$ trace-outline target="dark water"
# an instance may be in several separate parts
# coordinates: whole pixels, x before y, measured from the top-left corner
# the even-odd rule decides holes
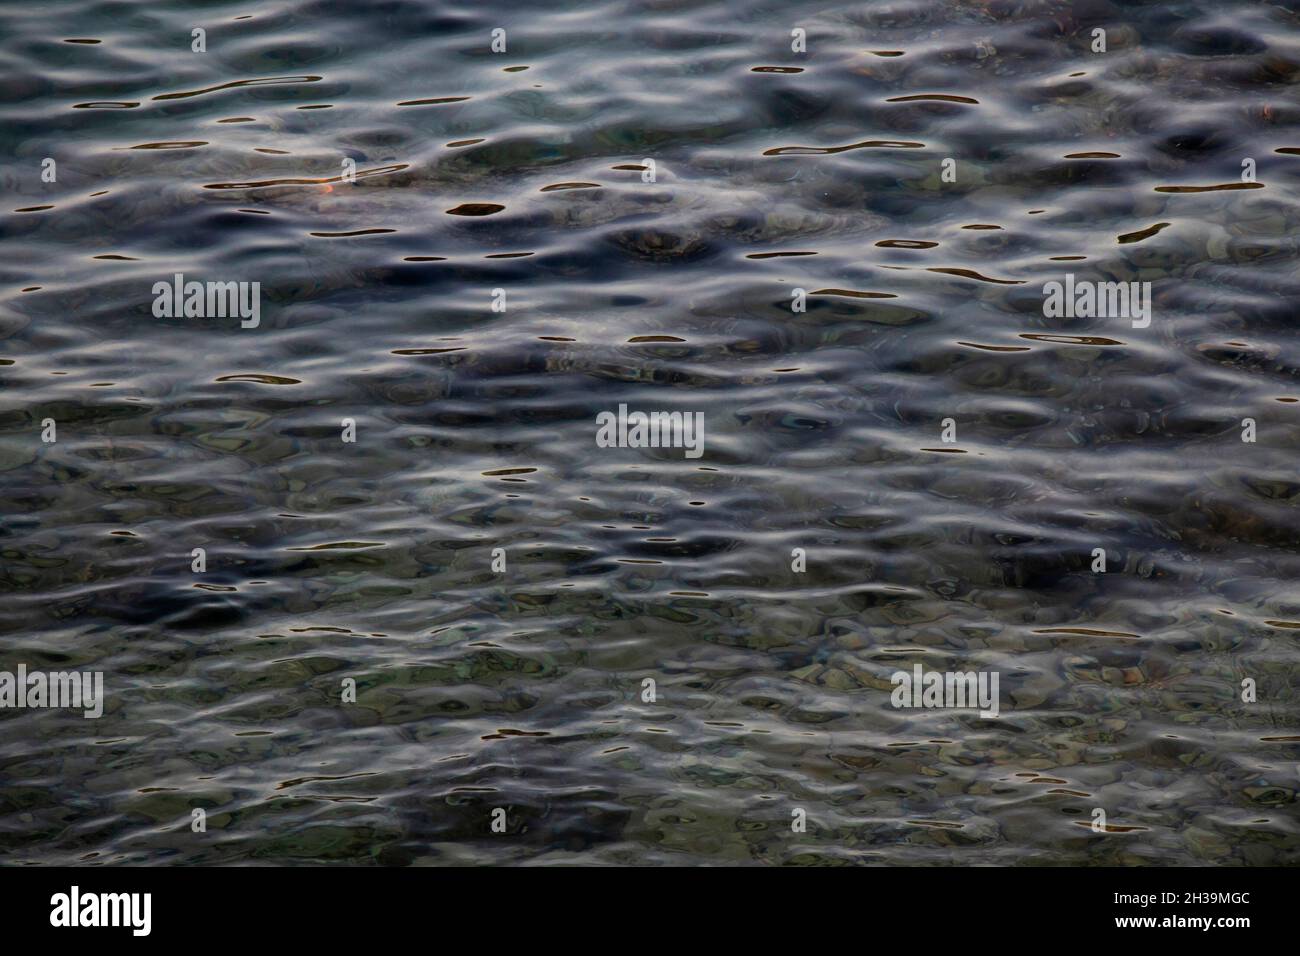
[[[1,669],[102,670],[108,703],[98,721],[66,709],[0,711],[0,850],[13,863],[497,863],[1282,864],[1299,862],[1298,552],[1300,9],[1295,2],[1118,3],[1054,0],[761,3],[76,3],[7,4],[0,13],[0,231]],[[890,674],[914,667],[999,673],[1001,714],[893,708]],[[705,413],[705,451],[596,447],[597,413],[629,408]],[[1066,278],[1151,283],[1151,319],[1046,317],[1043,286]],[[261,282],[260,321],[154,315],[154,283],[187,280]]]

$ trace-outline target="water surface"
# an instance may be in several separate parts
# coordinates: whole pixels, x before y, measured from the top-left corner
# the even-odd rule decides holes
[[[0,668],[103,670],[109,699],[101,720],[57,710],[0,713],[0,859],[9,864],[415,863],[1257,865],[1300,861],[1297,543],[1300,16],[1294,3],[1019,0],[812,2],[129,3],[74,0],[0,9],[0,502]],[[1001,674],[1001,716],[892,708],[890,674],[915,666]],[[705,451],[595,447],[597,413],[628,407],[705,414]],[[151,288],[174,276],[262,284],[259,327],[228,318],[156,317]],[[1151,282],[1153,320],[1045,317],[1043,284],[1076,279]],[[507,833],[491,832],[492,809],[506,808]]]

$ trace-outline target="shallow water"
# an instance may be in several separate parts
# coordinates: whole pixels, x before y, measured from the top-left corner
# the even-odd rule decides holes
[[[0,856],[6,863],[493,863],[1283,864],[1300,862],[1297,448],[1300,14],[1295,3],[922,0],[872,4],[747,2],[131,4],[77,0],[0,10],[0,231],[1,669],[103,670],[108,704],[98,721],[67,710],[0,710]],[[893,708],[890,675],[913,668],[999,673],[1001,714]],[[631,409],[705,413],[705,451],[596,447],[597,413]],[[186,279],[261,282],[261,321],[154,316],[154,283]],[[1066,278],[1151,282],[1151,319],[1046,317],[1043,286]]]

